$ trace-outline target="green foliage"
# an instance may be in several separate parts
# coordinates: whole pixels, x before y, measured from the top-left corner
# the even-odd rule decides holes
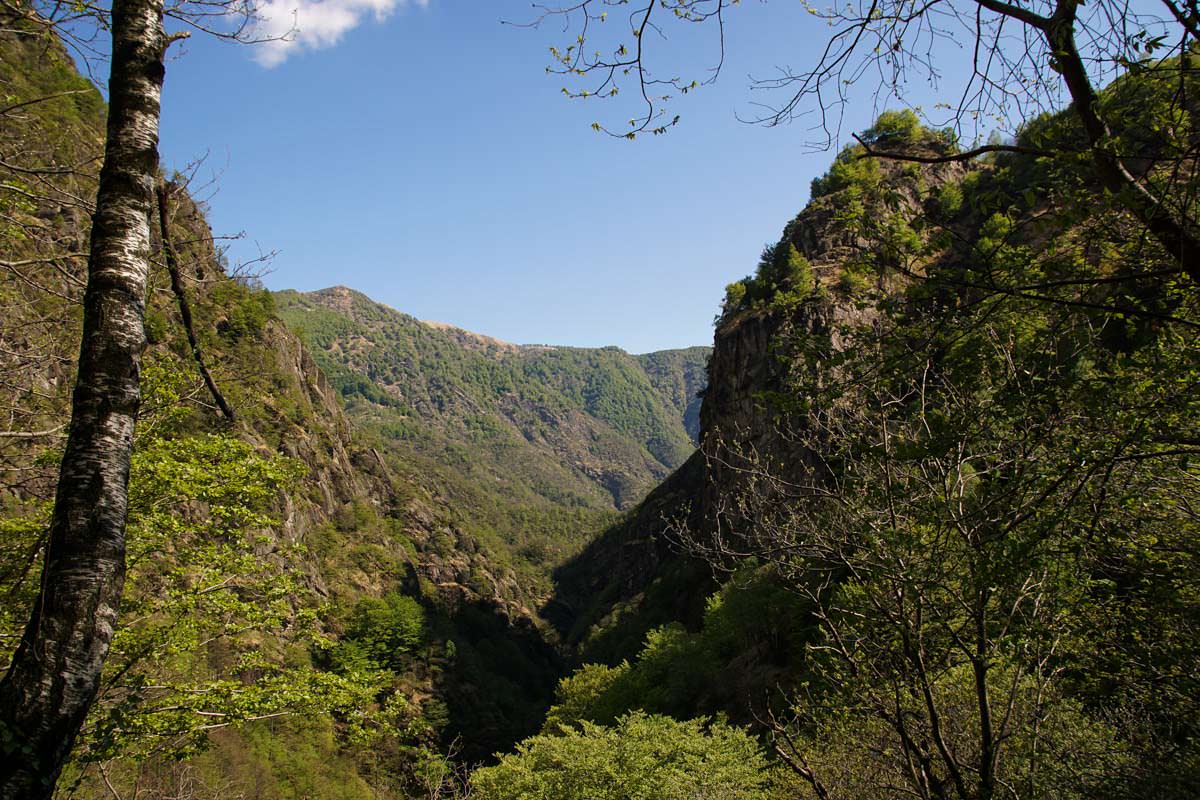
[[[139,427],[131,465],[127,535],[127,576],[121,617],[105,667],[101,689],[73,758],[81,763],[121,759],[131,764],[150,757],[183,757],[208,746],[208,732],[283,714],[349,713],[369,707],[377,687],[368,680],[350,679],[312,669],[303,654],[318,635],[314,605],[297,572],[302,552],[271,535],[277,522],[269,513],[280,493],[293,487],[301,469],[290,459],[263,456],[250,444],[226,434],[183,432],[187,412],[178,401],[185,378],[166,361],[150,358],[142,375],[146,416]],[[1,523],[14,546],[4,558],[29,552],[44,528],[48,506],[37,505]],[[26,603],[5,612],[6,632],[24,622]],[[19,582],[14,589],[31,601],[34,588]]]
[[[891,187],[887,185],[897,168],[891,167],[886,174],[879,158],[868,157],[866,147],[858,143],[844,147],[825,175],[812,181],[810,196],[814,201],[837,194],[837,201],[832,207],[835,218],[853,231],[872,222],[871,217],[881,215]],[[952,130],[932,131],[924,127],[913,111],[906,109],[899,111],[885,111],[860,137],[872,150],[899,151],[922,149],[943,153],[955,152],[957,145]],[[916,166],[911,164],[898,169],[902,176],[919,180],[920,174]]]
[[[870,320],[813,316],[770,344],[789,379],[757,389],[780,404],[777,437],[707,444],[729,479],[709,506],[732,509],[718,529],[743,551],[771,561],[790,589],[812,605],[808,649],[786,655],[780,681],[796,692],[794,735],[805,741],[799,756],[826,780],[827,796],[800,782],[803,796],[888,797],[938,784],[961,796],[1144,797],[1188,795],[1200,757],[1196,727],[1197,681],[1186,650],[1199,647],[1195,506],[1199,503],[1196,455],[1200,363],[1191,332],[1200,318],[1200,295],[1138,221],[1098,187],[1079,125],[1070,114],[1032,119],[1017,141],[1048,155],[1007,154],[967,164],[965,176],[924,197],[911,169],[882,160],[878,175],[849,147],[814,187],[814,202],[801,218],[807,236],[834,217],[834,236],[854,236],[856,254],[839,265],[841,290],[858,295],[873,276],[879,290],[854,299]],[[1122,79],[1103,94],[1105,118],[1114,122],[1110,146],[1174,209],[1194,213],[1195,177],[1176,168],[1194,141],[1187,77],[1173,81]],[[636,695],[647,703],[665,703],[663,690],[688,686],[692,667],[710,659],[708,618],[701,633],[660,629],[639,659],[601,681],[562,685],[566,718],[608,713],[605,702],[642,672],[649,676]],[[873,149],[951,146],[915,136],[910,120],[893,117],[863,137]],[[748,652],[738,678],[768,660]],[[777,464],[778,451],[794,453],[802,464]]]
[[[523,460],[533,466],[546,457],[530,450],[530,442],[557,435],[560,419],[579,410],[596,420],[593,455],[628,464],[630,473],[641,468],[643,448],[666,469],[676,467],[694,448],[679,418],[680,404],[674,396],[666,397],[636,358],[614,348],[519,348],[492,340],[440,330],[341,289],[349,294],[351,307],[343,312],[321,306],[325,295],[279,294],[282,316],[304,336],[319,361],[345,395],[397,407],[387,418],[411,417],[415,405],[439,410],[422,431],[406,419],[406,439],[427,452],[442,452],[445,438],[457,439],[462,433],[471,439],[473,460],[503,463],[502,474],[513,469],[513,450],[527,450]],[[564,475],[526,476],[525,487],[546,481],[568,485]],[[703,365],[704,349],[688,350],[678,369],[687,369],[692,362]],[[488,422],[472,431],[456,431],[467,410],[474,420]],[[595,503],[593,486],[570,488],[583,503]],[[394,390],[383,403],[379,390]],[[362,408],[364,415],[378,410]]]
[[[729,315],[746,308],[761,310],[768,308],[787,310],[793,309],[810,297],[816,287],[814,273],[808,260],[786,237],[778,243],[765,247],[754,275],[726,287],[726,296],[723,306],[723,315]]]
[[[1195,559],[1178,555],[1196,546],[1195,520],[1179,506],[1195,503],[1195,460],[1172,458],[1172,442],[1192,441],[1199,416],[1191,390],[1200,369],[1195,348],[1184,344],[1200,310],[1195,289],[1164,254],[1147,247],[1142,228],[1103,197],[1074,158],[1006,157],[976,168],[937,194],[938,217],[954,230],[936,246],[924,240],[920,217],[882,219],[870,255],[883,268],[914,259],[927,270],[921,280],[899,281],[878,304],[879,320],[837,326],[838,349],[805,333],[790,343],[792,383],[778,393],[803,422],[782,432],[794,446],[817,452],[837,472],[836,482],[787,486],[805,502],[737,496],[724,502],[755,522],[748,551],[779,560],[791,586],[822,608],[820,636],[805,658],[797,727],[811,735],[809,758],[846,797],[879,796],[881,785],[905,783],[897,719],[912,742],[928,741],[939,724],[953,757],[931,751],[937,771],[982,775],[983,736],[1002,749],[999,780],[1030,796],[1171,795],[1196,763],[1193,680],[1180,670],[1183,647],[1196,647]],[[1061,116],[1031,122],[1023,141],[1062,146],[1076,132]],[[1003,706],[1007,715],[988,732],[979,708]],[[826,565],[830,579],[814,592],[812,563]],[[1032,756],[1035,736],[1048,754],[1044,762]],[[1156,614],[1155,636],[1139,633]],[[1153,662],[1156,679],[1136,665]]]
[[[282,317],[305,338],[318,363],[345,400],[347,413],[397,474],[452,500],[452,521],[485,548],[477,559],[517,573],[522,590],[548,591],[550,571],[577,551],[590,531],[596,531],[692,453],[698,420],[696,393],[703,383],[707,348],[631,356],[617,349],[521,347],[425,324],[342,288],[308,295],[285,291],[276,297]],[[495,585],[481,577],[478,587],[489,594]]]
[[[650,629],[638,657],[609,666],[590,664],[563,680],[540,735],[475,778],[481,797],[765,797],[768,767],[753,741],[729,726],[646,715],[745,712],[745,698],[795,692],[793,740],[836,797],[872,798],[901,792],[916,759],[942,790],[951,785],[933,745],[939,737],[972,776],[981,774],[980,708],[994,708],[1001,782],[1023,797],[1182,796],[1197,772],[1197,496],[1197,292],[1095,186],[1073,117],[1048,115],[1029,122],[1018,141],[1056,153],[1053,157],[997,156],[936,191],[933,219],[954,232],[934,245],[914,208],[895,214],[898,183],[921,186],[918,168],[886,166],[848,147],[813,187],[813,199],[866,248],[838,269],[839,290],[876,303],[870,327],[841,326],[839,353],[820,335],[795,345],[791,384],[772,393],[808,416],[789,441],[821,454],[838,477],[794,508],[771,496],[751,515],[772,569],[746,568],[710,600],[698,630],[671,623]],[[557,665],[496,614],[490,601],[535,600],[553,568],[581,545],[579,539],[693,450],[678,420],[692,405],[704,352],[631,357],[619,351],[518,348],[427,326],[354,298],[345,314],[288,294],[279,303],[308,339],[346,406],[401,486],[392,512],[336,489],[333,519],[305,534],[317,558],[277,535],[279,497],[297,494],[298,464],[267,453],[290,433],[315,463],[339,435],[314,424],[314,403],[260,348],[275,315],[271,295],[219,279],[205,289],[201,335],[235,376],[258,446],[208,429],[186,399],[196,385],[168,356],[186,353],[170,310],[152,303],[146,325],[153,345],[131,484],[129,591],[104,686],[75,765],[120,757],[123,775],[213,746],[262,797],[364,797],[397,792],[402,771],[443,786],[449,765],[417,745],[442,732],[498,742],[536,727],[539,695]],[[1146,73],[1119,81],[1101,98],[1115,149],[1140,166],[1151,154],[1179,164],[1195,147],[1180,86]],[[35,593],[36,559],[50,509],[35,497],[4,493],[0,518],[3,642],[12,643]],[[812,299],[817,282],[791,228],[748,278],[728,286],[723,311],[790,312]],[[87,148],[78,126],[102,111],[98,93],[89,90],[30,107],[32,137]],[[461,608],[439,603],[429,579],[379,598],[360,598],[358,587],[401,572],[417,554],[442,560],[464,587]],[[872,147],[947,150],[953,137],[924,130],[911,112],[886,112],[862,137]],[[12,100],[87,87],[53,47],[43,83],[6,68]],[[5,240],[27,246],[28,185],[7,178],[0,199]],[[324,637],[305,574],[320,568],[334,598],[336,642]],[[664,580],[644,598],[674,614],[677,585]],[[1157,190],[1179,178],[1152,169],[1141,177]],[[356,767],[381,780],[372,786],[340,774]],[[897,266],[924,279],[888,284]],[[58,455],[48,446],[33,467],[50,465]]]
[[[623,698],[619,696],[622,683],[629,680],[630,664],[624,661],[615,667],[598,664],[586,664],[572,674],[560,680],[556,693],[556,702],[548,712],[542,729],[543,733],[556,734],[583,721],[610,722],[629,709],[628,702],[638,700],[634,697]]]
[[[764,249],[755,277],[755,283],[771,294],[785,284],[797,292],[804,292],[811,284],[812,272],[807,260],[796,248],[789,240]]]
[[[636,709],[685,719],[698,713],[717,713],[727,708],[738,710],[737,696],[753,685],[769,692],[779,677],[773,666],[800,657],[810,629],[804,604],[782,588],[769,571],[758,570],[749,564],[707,601],[701,630],[693,634],[677,623],[651,629],[635,661],[610,667],[590,663],[560,682],[555,704],[548,713],[544,733],[585,720],[606,725],[623,713]],[[754,653],[762,671],[747,671],[743,660],[747,653]]]
[[[362,598],[353,608],[346,623],[344,639],[340,640],[332,655],[333,667],[340,672],[368,672],[384,669],[399,671],[405,666],[404,656],[414,652],[423,642],[426,630],[425,611],[414,598],[391,592],[382,598]]]
[[[206,730],[263,716],[358,706],[369,698],[369,688],[281,660],[287,641],[301,641],[314,633],[312,614],[298,611],[295,602],[305,591],[287,564],[297,556],[267,533],[274,520],[265,513],[281,490],[297,478],[297,465],[285,459],[261,457],[251,445],[223,434],[170,436],[167,423],[145,425],[135,448],[131,477],[127,583],[122,618],[106,668],[105,699],[95,710],[86,746],[78,756],[88,760],[163,751],[165,746],[182,753],[204,744]],[[220,647],[221,659],[209,668],[197,658],[214,645]],[[231,673],[256,674],[254,681],[229,680],[220,676]],[[263,635],[275,637],[275,654],[261,649]],[[148,395],[153,404],[157,390],[151,371]]]
[[[860,136],[871,145],[882,143],[913,144],[921,140],[928,133],[915,113],[910,108],[896,111],[883,111],[873,125]]]
[[[98,153],[103,143],[105,104],[100,93],[92,83],[78,73],[68,52],[46,28],[13,19],[13,26],[22,33],[7,37],[0,56],[0,71],[5,77],[0,101],[6,106],[27,103],[17,115],[9,114],[0,120],[0,138],[8,138],[11,133],[3,128],[15,119],[25,135],[21,156],[40,160],[22,162],[27,165],[63,163],[76,164]],[[5,201],[7,193],[0,190],[0,203]]]
[[[28,620],[28,611],[36,599],[39,587],[36,579],[38,562],[33,558],[48,529],[52,507],[50,501],[35,501],[17,502],[10,498],[0,499],[0,575],[4,576],[5,603],[0,604],[0,630],[5,634],[0,640],[0,659],[7,664],[21,631]]]
[[[744,279],[726,285],[725,296],[722,307],[722,312],[726,315],[737,310],[743,305],[747,292],[747,285],[748,279]]]
[[[590,798],[594,800],[675,800],[702,797],[718,800],[750,800],[769,797],[770,776],[765,758],[755,741],[743,732],[722,723],[698,719],[682,723],[665,717],[634,713],[619,718],[612,727],[583,723],[580,728],[565,729],[560,736],[536,736],[520,744],[515,754],[503,757],[498,765],[477,770],[472,777],[472,787],[482,800],[561,800],[565,798]]]
[[[270,319],[275,316],[274,297],[269,291],[251,288],[231,280],[221,282],[213,288],[209,297],[210,303],[222,309],[225,316],[216,323],[216,331],[229,340],[235,342],[245,338],[254,338],[261,335]]]
[[[823,176],[813,180],[810,195],[813,200],[839,192],[846,192],[840,200],[839,218],[849,221],[858,220],[865,211],[864,200],[879,188],[882,175],[877,159],[865,158],[865,152],[861,145],[852,145],[845,148],[839,153],[829,171]]]
[[[305,800],[312,798],[335,800],[376,800],[378,791],[356,774],[353,762],[340,751],[336,726],[328,717],[307,715],[288,719],[270,726],[253,726],[243,731],[238,739],[223,744],[210,756],[222,759],[218,774],[225,776],[235,786],[251,786],[261,800]]]
[[[924,238],[913,228],[913,222],[896,212],[899,195],[894,180],[897,174],[921,187],[921,174],[914,166],[882,168],[880,159],[868,157],[866,148],[860,143],[842,149],[825,175],[812,181],[811,201],[829,209],[832,219],[859,238],[877,243],[878,264],[844,264],[838,275],[837,288],[845,295],[863,294],[869,284],[867,276],[871,271],[908,263],[925,248]],[[722,312],[725,317],[745,308],[794,310],[819,289],[809,263],[793,244],[791,224],[780,242],[765,249],[755,276],[728,286]],[[871,148],[904,149],[917,146],[947,153],[955,148],[953,133],[928,131],[911,110],[885,112],[860,137]],[[949,217],[957,213],[962,197],[955,198],[956,187],[944,188],[943,213]]]
[[[964,196],[962,184],[954,182],[947,182],[942,185],[938,191],[937,204],[938,211],[942,219],[950,220],[957,216],[963,208]]]
[[[772,302],[784,307],[794,306],[808,297],[815,287],[813,270],[806,257],[801,254],[791,242],[782,242],[777,245],[768,265],[764,254],[764,261],[756,278],[756,284],[765,284],[773,287]]]
[[[1129,753],[1112,726],[1086,713],[1079,703],[1047,695],[1044,688],[1010,670],[998,669],[991,677],[993,693],[1005,697],[1005,722],[1018,721],[1006,732],[1001,762],[1002,782],[1020,796],[1078,800],[1102,796],[1106,786],[1129,765]],[[845,705],[823,715],[819,724],[795,734],[796,749],[791,755],[802,758],[828,791],[827,800],[872,800],[892,796],[887,787],[905,785],[908,763],[904,757],[905,747],[894,728],[878,716],[855,708],[851,697]],[[939,735],[963,763],[976,763],[980,760],[978,730],[978,700],[971,672],[960,668],[941,674],[932,689],[933,701],[941,711]],[[905,713],[918,717],[924,713],[915,697],[902,700]],[[812,799],[818,796],[810,784],[796,780],[796,796]],[[1054,709],[1047,717],[1035,709],[1039,704]]]
[[[864,293],[869,288],[870,284],[864,273],[853,265],[846,265],[839,270],[837,288],[843,293],[850,296]]]

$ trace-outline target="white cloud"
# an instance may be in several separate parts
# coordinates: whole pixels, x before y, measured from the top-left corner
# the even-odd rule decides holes
[[[373,15],[376,22],[384,20],[399,6],[407,4],[426,6],[430,0],[263,0],[257,4],[259,19],[254,32],[256,38],[268,39],[256,46],[255,60],[267,68],[281,64],[291,55],[302,49],[317,49],[329,47],[338,43],[344,34],[361,24],[366,16]]]

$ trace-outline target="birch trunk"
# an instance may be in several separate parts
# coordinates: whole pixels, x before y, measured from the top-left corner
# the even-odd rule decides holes
[[[162,0],[114,0],[112,12],[112,50],[106,147],[92,227],[82,342],[68,439],[62,463],[45,555],[40,595],[8,672],[0,683],[0,799],[49,798],[94,698],[115,627],[124,580],[128,475],[135,420],[140,400],[139,377],[141,354],[145,344],[144,315],[150,248],[150,222],[158,164],[157,146],[164,45]]]

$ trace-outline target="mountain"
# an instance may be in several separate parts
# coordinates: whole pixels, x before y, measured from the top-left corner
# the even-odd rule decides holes
[[[956,159],[953,137],[921,128],[913,114],[887,112],[813,184],[813,199],[764,252],[753,274],[730,284],[715,336],[701,416],[700,449],[684,466],[555,573],[554,621],[588,664],[562,683],[542,735],[565,734],[583,722],[611,726],[635,710],[686,719],[720,714],[772,737],[795,782],[781,797],[893,797],[963,781],[956,797],[987,796],[978,784],[989,768],[1038,797],[1195,797],[1196,614],[1197,468],[1184,442],[1196,442],[1198,353],[1191,330],[1200,312],[1200,292],[1119,202],[1099,191],[1089,162],[1060,155],[1079,132],[1069,115],[1042,117],[1020,135],[1016,152],[990,159]],[[1178,179],[1164,127],[1139,114],[1115,140],[1145,161],[1145,179],[1191,192],[1195,178]],[[1171,88],[1137,74],[1106,91],[1112,108],[1170,107]],[[914,155],[925,163],[864,158],[866,145]],[[1006,752],[1004,763],[988,767],[987,749]],[[1041,758],[1072,763],[1068,775]],[[506,763],[528,767],[521,753]]]
[[[696,446],[688,430],[695,431],[709,348],[700,347],[632,356],[615,347],[593,349],[511,344],[442,324],[419,321],[342,286],[309,293],[280,292],[274,297],[281,316],[304,341],[343,398],[347,415],[394,468],[442,495],[455,510],[464,528],[498,552],[503,552],[534,593],[549,594],[550,573],[623,509],[628,508],[688,457]]]
[[[266,798],[398,796],[454,742],[465,759],[481,760],[537,729],[564,663],[537,612],[546,592],[512,565],[519,560],[484,524],[467,531],[455,492],[475,497],[466,477],[445,487],[419,463],[393,464],[344,412],[342,386],[331,382],[305,346],[280,319],[273,296],[252,278],[229,275],[200,206],[177,176],[166,181],[170,226],[197,347],[193,348],[163,258],[161,229],[152,221],[155,249],[145,322],[147,337],[128,526],[129,568],[121,620],[101,693],[64,779],[76,797],[107,796],[106,782],[131,793],[232,792]],[[45,523],[55,486],[79,346],[88,236],[104,134],[105,103],[51,32],[8,7],[0,10],[0,81],[6,98],[0,116],[0,396],[6,420],[0,435],[0,671],[7,663],[37,595]],[[578,531],[613,512],[611,495],[597,488],[587,501],[540,508],[527,525]],[[675,451],[688,445],[672,404],[648,410]],[[235,416],[227,419],[201,377],[200,358]],[[404,639],[391,638],[398,623],[409,625]],[[649,453],[637,457],[665,471]]]
[[[166,182],[192,331],[161,258],[155,257],[130,496],[128,585],[101,692],[61,785],[70,797],[392,798],[454,794],[454,776],[537,732],[478,787],[495,798],[550,784],[560,797],[566,772],[609,787],[689,758],[672,791],[732,755],[772,797],[996,796],[1129,798],[1194,796],[1200,764],[1197,703],[1200,386],[1200,295],[1174,259],[1095,180],[1070,117],[1047,115],[1025,129],[1012,153],[964,159],[949,133],[922,129],[914,115],[888,111],[813,184],[812,198],[746,277],[729,285],[713,346],[635,356],[616,350],[517,345],[406,316],[345,288],[275,294],[226,272],[202,211],[177,179]],[[0,664],[9,655],[33,606],[78,345],[95,153],[102,142],[103,100],[44,29],[0,15],[0,197],[0,585]],[[1183,158],[1170,115],[1181,89],[1132,72],[1101,99],[1118,112],[1113,148],[1136,155],[1141,179],[1195,188]],[[749,728],[776,748],[770,769],[754,741],[728,738],[726,721]],[[867,158],[866,146],[913,154],[923,163]],[[0,757],[19,757],[12,730],[0,738]]]
[[[300,295],[266,293],[253,278],[229,276],[200,206],[178,178],[167,181],[169,216],[197,349],[195,354],[162,255],[157,219],[143,374],[144,401],[135,453],[126,618],[114,649],[112,676],[69,771],[81,797],[107,792],[93,764],[104,764],[115,784],[175,792],[199,770],[218,783],[269,798],[300,795],[363,797],[421,780],[418,767],[451,745],[467,761],[484,759],[537,729],[567,656],[539,611],[551,593],[550,571],[692,452],[706,348],[631,356],[620,351],[511,346],[444,326],[417,322],[344,290],[325,293],[356,316],[344,317]],[[0,304],[0,396],[8,421],[0,438],[0,565],[1,664],[36,597],[42,524],[53,492],[78,347],[88,233],[104,131],[105,103],[50,32],[17,15],[0,30],[0,79],[7,97],[0,119]],[[261,650],[261,662],[238,673],[250,693],[260,680],[275,681],[269,704],[290,722],[242,727],[254,704],[180,705],[181,696],[207,697],[232,668]],[[342,332],[357,326],[396,348],[372,350],[365,338],[335,343],[364,358],[339,362],[322,346],[313,353],[283,322]],[[417,620],[416,634],[383,650],[371,650],[395,620]],[[211,606],[186,606],[186,584],[212,581]],[[337,741],[365,723],[375,743],[350,751]],[[227,420],[201,377],[200,358],[236,418]],[[173,753],[193,753],[208,749],[181,772],[171,767]],[[386,676],[385,685],[361,683],[366,675]],[[367,691],[365,705],[338,707]],[[385,705],[396,718],[382,725]]]
[[[450,457],[456,447],[470,447],[473,456],[468,467],[482,480],[503,484],[505,492],[535,493],[554,503],[626,509],[692,453],[698,428],[699,391],[703,388],[708,348],[700,347],[632,356],[614,347],[593,349],[511,344],[443,324],[418,321],[342,286],[309,293],[281,292],[275,296],[281,314],[302,337],[348,402],[350,414],[388,428],[389,437],[422,453]]]

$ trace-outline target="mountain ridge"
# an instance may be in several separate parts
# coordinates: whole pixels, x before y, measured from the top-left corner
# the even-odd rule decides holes
[[[272,290],[275,294],[293,294],[317,296],[332,298],[358,298],[389,310],[435,330],[447,332],[504,349],[523,350],[545,350],[549,349],[578,350],[616,350],[636,358],[666,353],[683,352],[695,350],[711,350],[711,345],[691,345],[634,352],[616,344],[593,345],[558,344],[549,342],[517,342],[480,332],[456,323],[419,317],[389,303],[376,299],[366,292],[344,284],[334,284],[326,287],[309,290],[302,290],[290,287]],[[343,308],[348,311],[352,307],[345,301]]]
[[[419,450],[442,458],[452,444],[522,453],[524,462],[541,464],[540,495],[554,495],[564,486],[570,498],[546,498],[589,507],[627,508],[679,465],[695,449],[695,418],[709,348],[698,347],[632,356],[617,347],[592,348],[513,344],[444,323],[428,323],[342,285],[307,293],[285,290],[275,293],[282,317],[303,337],[352,409],[392,425],[384,440],[426,440]]]

